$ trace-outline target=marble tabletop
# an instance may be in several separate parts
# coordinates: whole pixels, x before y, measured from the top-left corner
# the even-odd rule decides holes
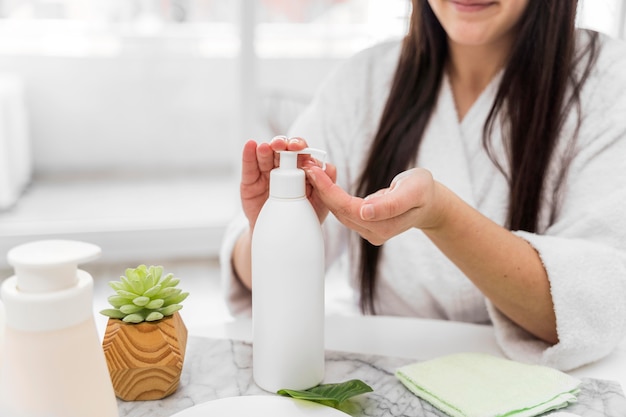
[[[168,417],[182,410],[211,400],[233,396],[270,394],[257,387],[252,378],[252,348],[250,343],[242,341],[191,336],[188,341],[184,366],[179,388],[176,393],[160,401],[119,402],[120,417]],[[340,382],[355,378],[361,379],[370,385],[375,391],[351,399],[346,410],[354,417],[410,416],[421,417],[446,416],[441,412],[412,394],[395,378],[394,373],[398,367],[412,362],[412,359],[344,352],[327,351],[325,383]],[[578,401],[564,410],[584,417],[626,417],[626,398],[617,382],[583,378]]]

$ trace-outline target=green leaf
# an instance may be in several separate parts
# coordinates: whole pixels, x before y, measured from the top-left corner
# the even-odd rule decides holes
[[[100,314],[107,316],[111,318],[120,319],[122,319],[127,315],[116,309],[105,309],[100,311]]]
[[[123,290],[118,290],[117,293],[120,296],[125,298],[129,301],[131,301],[136,298],[140,296],[140,295],[129,291]]]
[[[161,319],[165,316],[159,312],[155,311],[153,311],[144,319],[149,322],[152,321],[156,321]]]
[[[173,286],[169,283],[174,279],[174,275],[172,273],[168,273],[159,283],[163,288]]]
[[[131,279],[129,281],[133,291],[139,295],[142,295],[144,291],[145,290],[141,280],[137,279]]]
[[[168,297],[164,300],[164,305],[167,306],[173,304],[179,304],[187,298],[189,294],[188,292],[184,292],[179,294]]]
[[[142,306],[138,306],[133,304],[128,304],[121,306],[119,309],[122,313],[127,314],[131,314],[136,313],[142,310],[143,308]]]
[[[149,297],[144,296],[140,296],[132,300],[133,304],[137,305],[135,306],[145,307],[151,301]]]
[[[182,291],[181,289],[170,287],[165,287],[156,295],[160,298],[166,299],[164,298],[175,296],[181,293]]]
[[[162,275],[163,271],[163,267],[161,266],[151,266],[149,269],[149,273],[152,277],[152,286],[156,285],[159,281]]]
[[[117,281],[111,281],[108,283],[111,288],[116,291],[121,290],[125,290],[126,288],[123,282]]]
[[[168,316],[173,314],[177,311],[181,309],[182,309],[182,305],[177,304],[173,304],[163,308],[159,309],[159,312],[164,316]]]
[[[147,309],[151,309],[151,310],[160,308],[163,306],[164,302],[164,300],[162,299],[156,299],[151,301],[144,307]]]
[[[143,281],[148,274],[149,272],[148,268],[146,265],[142,264],[135,268],[135,272],[139,281]]]
[[[126,281],[128,282],[130,280],[137,279],[138,277],[136,269],[132,268],[127,268],[125,271],[125,276],[120,278],[122,281]]]
[[[353,379],[342,383],[322,384],[307,390],[298,390],[282,389],[276,392],[280,395],[287,396],[299,399],[322,403],[336,408],[342,403],[351,397],[373,391],[371,387],[362,381],[357,379]]]
[[[130,291],[132,290],[132,287],[129,280],[126,276],[120,276],[120,281],[122,284],[122,286],[123,290]],[[128,274],[128,269],[127,272]]]
[[[162,289],[161,285],[154,285],[154,286],[150,288],[146,291],[144,292],[144,296],[152,298],[153,297]]]
[[[117,295],[112,295],[107,298],[108,301],[113,307],[118,308],[128,303],[129,300],[125,297],[124,297]]]
[[[169,287],[173,287],[177,286],[180,282],[180,279],[171,277],[173,278],[169,280],[166,285],[163,286]]]
[[[126,316],[122,319],[124,322],[131,323],[136,323],[134,324],[140,323],[144,321],[144,319],[143,315],[136,313],[134,314],[130,314]]]

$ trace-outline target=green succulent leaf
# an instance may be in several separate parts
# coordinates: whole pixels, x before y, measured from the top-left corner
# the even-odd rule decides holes
[[[138,294],[143,294],[144,290],[142,283],[137,279],[129,279],[129,282],[131,286],[133,291],[131,292],[134,292]]]
[[[166,298],[177,295],[181,293],[181,289],[170,287],[166,287],[168,288],[164,288],[156,295],[160,298]]]
[[[146,306],[145,304],[145,308],[148,309],[152,310],[161,308],[164,304],[164,300],[162,299],[157,299],[150,301]]]
[[[165,287],[172,288],[178,285],[180,281],[181,280],[177,278],[174,278],[170,279]]]
[[[136,298],[132,300],[133,304],[137,306],[144,307],[148,305],[151,301],[150,297],[148,297],[144,295]]]
[[[116,309],[105,309],[100,311],[100,314],[102,314],[111,318],[118,319],[122,319],[127,315]]]
[[[139,267],[137,268],[127,268],[124,272],[124,276],[120,278],[123,282],[125,277],[127,279],[131,278],[135,278],[137,276],[137,272],[136,271]]]
[[[148,268],[147,266],[142,264],[143,265],[139,265],[134,271],[136,275],[138,280],[143,281],[148,274]]]
[[[144,296],[149,297],[151,298],[155,296],[160,292],[162,288],[160,284],[159,286],[158,284],[153,286],[143,293]]]
[[[162,308],[158,310],[164,316],[168,316],[173,314],[173,313],[182,309],[182,305],[178,304],[174,304]]]
[[[170,273],[169,272],[160,282],[161,286],[165,288],[166,287],[171,287],[170,282],[174,279],[174,275]]]
[[[120,276],[120,282],[122,283],[123,287],[125,290],[129,290],[132,289],[132,285],[130,283],[129,278],[126,277],[128,276]],[[128,272],[127,273],[128,275]]]
[[[165,316],[163,314],[157,311],[154,311],[147,315],[147,316],[145,319],[145,321],[151,322],[152,321],[156,321],[161,319]]]
[[[118,290],[117,293],[120,296],[124,297],[130,301],[140,296],[140,294],[136,294],[136,293],[125,290]]]
[[[140,323],[144,321],[144,316],[140,314],[136,313],[132,314],[130,314],[125,316],[122,320],[125,322],[130,323],[136,323],[134,324]]]
[[[181,293],[173,296],[167,297],[164,301],[164,305],[166,306],[174,304],[179,304],[187,298],[189,294],[188,292],[184,292],[186,293]]]
[[[113,307],[118,308],[122,306],[123,305],[128,304],[128,298],[117,295],[113,295],[108,297],[108,301]]]
[[[112,289],[116,291],[121,290],[125,290],[125,284],[119,281],[110,281],[108,284]]]
[[[158,283],[161,278],[163,271],[163,267],[159,266],[151,266],[149,269],[149,273],[152,277],[153,281],[153,285],[157,285],[155,284]]]
[[[119,308],[120,311],[125,314],[131,314],[136,313],[142,310],[144,306],[139,306],[132,304],[125,304]]]

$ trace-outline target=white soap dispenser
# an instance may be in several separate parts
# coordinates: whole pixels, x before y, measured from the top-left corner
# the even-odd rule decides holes
[[[317,385],[323,380],[325,366],[324,347],[324,245],[321,226],[315,211],[305,195],[305,172],[297,167],[297,154],[326,154],[322,151],[308,148],[298,152],[280,151],[280,167],[271,170],[269,196],[258,217],[253,233],[251,246],[253,333],[253,376],[256,384],[267,391],[274,392],[280,389],[307,389]]]
[[[2,284],[1,293],[6,315],[3,354],[0,358],[0,415],[14,417],[118,417],[117,403],[93,316],[93,279],[87,272],[77,269],[77,265],[97,258],[101,252],[98,246],[81,242],[62,240],[44,240],[17,246],[8,252],[8,262],[15,268],[15,275],[9,278]]]

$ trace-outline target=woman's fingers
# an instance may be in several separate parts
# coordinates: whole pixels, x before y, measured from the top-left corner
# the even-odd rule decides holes
[[[287,150],[292,151],[299,151],[307,147],[307,142],[303,139],[299,137],[292,137],[287,140]]]
[[[336,181],[337,177],[337,173],[336,166],[332,164],[328,163],[327,163],[325,167],[326,168],[324,171],[334,184]]]
[[[279,157],[281,151],[299,151],[307,147],[307,143],[304,139],[295,137],[293,138],[288,138],[285,136],[276,136],[269,142],[269,146],[273,152],[273,167],[279,166],[280,160],[280,155]],[[301,159],[304,156],[300,156]]]
[[[354,218],[359,219],[359,212],[363,199],[352,196],[346,192],[333,182],[335,180],[319,167],[315,165],[308,167],[307,172],[309,179],[314,185],[317,191],[320,199],[339,220],[345,219],[352,223]],[[334,167],[330,169],[330,174],[335,175]],[[332,167],[329,163],[328,167]]]
[[[260,174],[257,159],[257,143],[253,140],[249,140],[244,146],[242,154],[242,170],[241,183],[245,185],[250,184],[256,182]]]
[[[260,143],[257,147],[256,151],[257,155],[257,161],[260,171],[266,173],[274,168],[274,152],[268,143]]]
[[[429,190],[432,190],[433,179],[431,173],[426,170],[417,168],[402,172],[394,178],[389,188],[380,190],[366,197],[360,211],[361,219],[371,221],[379,221],[391,219],[402,215],[413,209],[422,207],[429,199],[425,197]]]
[[[422,169],[410,170],[396,177],[389,188],[378,191],[363,199],[351,196],[334,183],[334,180],[317,166],[312,166],[307,169],[309,180],[316,189],[316,193],[321,202],[330,210],[341,223],[357,232],[371,243],[378,246],[391,238],[411,228],[431,225],[437,219],[433,217],[433,210],[423,210],[433,205],[433,187],[434,183],[430,172]]]

